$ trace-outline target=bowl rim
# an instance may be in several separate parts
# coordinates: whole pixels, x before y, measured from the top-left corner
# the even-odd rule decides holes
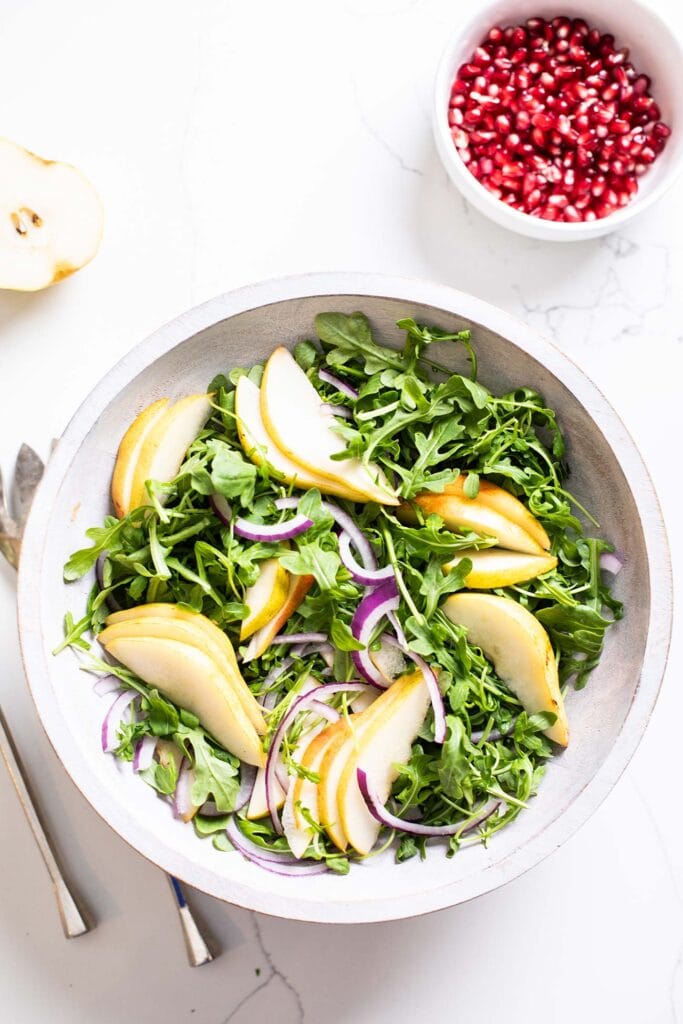
[[[249,285],[214,298],[180,315],[136,346],[102,378],[72,417],[50,458],[33,503],[26,528],[18,584],[18,616],[21,653],[30,691],[45,732],[67,774],[104,821],[129,845],[153,863],[192,886],[229,903],[282,918],[319,923],[363,923],[398,919],[443,909],[482,895],[518,877],[559,847],[590,817],[613,787],[635,751],[655,705],[666,666],[672,623],[672,575],[666,531],[656,492],[636,446],[615,411],[588,377],[559,349],[521,321],[494,306],[447,286],[417,279],[342,272],[303,274]],[[605,760],[576,798],[553,821],[499,862],[491,864],[475,875],[428,891],[420,890],[401,896],[359,900],[345,899],[342,891],[338,900],[305,899],[269,892],[267,884],[258,888],[222,876],[220,891],[215,876],[183,854],[164,847],[149,829],[138,824],[130,815],[124,802],[112,805],[101,784],[88,771],[88,760],[71,741],[70,729],[53,694],[40,629],[40,576],[52,504],[74,455],[98,417],[118,392],[156,359],[199,332],[237,314],[287,300],[334,296],[387,297],[411,304],[424,304],[468,318],[495,332],[542,364],[570,390],[603,432],[637,497],[650,571],[651,611],[641,676],[619,734]]]
[[[447,110],[443,106],[443,98],[452,81],[454,68],[461,60],[462,38],[481,22],[485,22],[489,12],[500,5],[501,0],[484,0],[471,13],[462,15],[457,21],[440,56],[434,78],[433,93],[432,124],[437,150],[449,177],[466,199],[482,213],[500,225],[518,234],[548,241],[583,241],[604,235],[618,229],[665,195],[683,172],[683,150],[658,184],[645,195],[637,196],[624,207],[605,218],[590,222],[572,223],[547,221],[515,209],[495,198],[468,170],[453,145],[448,124]],[[683,40],[675,25],[667,24],[659,13],[648,4],[637,0],[622,0],[622,6],[627,5],[637,12],[639,17],[653,25],[660,35],[667,35],[670,45],[678,51],[679,65],[683,64]]]

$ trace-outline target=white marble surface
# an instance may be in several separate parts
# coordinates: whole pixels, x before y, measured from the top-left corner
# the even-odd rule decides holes
[[[199,301],[248,281],[307,270],[354,269],[427,277],[455,285],[520,315],[548,334],[591,375],[624,417],[651,468],[668,520],[675,565],[683,555],[678,535],[681,489],[678,445],[683,346],[679,298],[683,267],[681,186],[621,234],[571,247],[554,247],[509,235],[463,205],[437,160],[429,126],[431,75],[459,6],[445,0],[346,0],[340,3],[127,0],[105,5],[79,0],[0,0],[0,94],[4,97],[2,132],[44,155],[69,160],[86,170],[104,198],[107,222],[102,250],[91,268],[41,295],[0,294],[0,460],[6,474],[23,439],[43,453],[100,375],[149,331]],[[0,695],[45,806],[53,832],[99,927],[72,943],[63,940],[45,873],[4,772],[0,773],[0,1018],[8,1024],[192,1021],[198,1024],[322,1021],[367,1024],[437,1019],[521,1022],[663,1024],[683,1019],[683,837],[680,810],[681,637],[675,634],[665,686],[646,738],[616,790],[577,836],[529,875],[471,904],[418,920],[359,928],[308,926],[250,915],[195,894],[193,902],[225,952],[212,966],[189,970],[165,880],[104,826],[66,779],[40,729],[23,682],[14,624],[14,577],[0,565]],[[675,0],[658,0],[663,16],[682,22]]]

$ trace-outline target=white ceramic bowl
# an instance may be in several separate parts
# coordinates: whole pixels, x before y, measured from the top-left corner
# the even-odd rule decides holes
[[[465,17],[458,26],[441,59],[435,81],[433,124],[437,148],[448,175],[467,200],[481,212],[500,225],[523,235],[550,241],[575,241],[597,237],[617,229],[658,200],[673,184],[683,167],[683,50],[672,30],[651,8],[635,0],[621,0],[614,4],[599,0],[485,0],[472,5],[474,11]],[[451,87],[458,68],[467,60],[492,26],[522,25],[527,18],[536,16],[551,18],[559,15],[584,18],[590,27],[614,34],[617,46],[629,46],[634,67],[652,78],[652,93],[662,112],[662,118],[673,130],[662,153],[639,181],[639,191],[629,204],[606,218],[590,222],[571,223],[547,221],[516,210],[494,197],[469,171],[454,146],[448,123],[448,111]]]
[[[67,772],[102,817],[138,851],[179,878],[225,901],[282,917],[325,922],[363,922],[405,917],[450,906],[495,888],[523,872],[560,845],[590,815],[616,781],[638,743],[656,697],[665,665],[671,621],[670,569],[665,534],[652,484],[631,439],[607,402],[576,366],[529,328],[498,309],[446,287],[400,279],[332,273],[291,279],[245,288],[191,310],[150,337],[107,374],[76,413],[54,451],[34,501],[24,540],[19,581],[19,623],[25,669],[42,722]],[[70,650],[55,658],[50,653],[61,637],[64,611],[81,609],[92,580],[66,586],[61,579],[66,556],[84,544],[84,530],[110,512],[109,485],[119,439],[136,413],[154,399],[202,390],[216,373],[264,359],[275,346],[311,336],[316,312],[365,310],[379,338],[396,345],[403,343],[394,323],[405,314],[447,328],[472,327],[482,380],[500,393],[522,384],[537,388],[557,411],[568,440],[572,491],[592,510],[626,559],[615,589],[626,606],[625,620],[610,632],[604,658],[585,691],[567,696],[573,738],[568,749],[551,762],[537,798],[513,824],[495,836],[487,850],[478,844],[447,860],[440,845],[430,849],[427,860],[395,865],[389,852],[355,866],[346,878],[332,874],[300,879],[267,874],[237,854],[220,853],[172,816],[168,805],[116,758],[102,753],[99,738],[104,706]],[[441,344],[437,358],[465,371],[464,355],[455,347]]]

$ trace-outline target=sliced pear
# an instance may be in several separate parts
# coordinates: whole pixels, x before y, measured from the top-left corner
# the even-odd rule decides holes
[[[412,500],[428,514],[435,513],[441,517],[447,526],[453,529],[469,529],[485,535],[494,537],[499,546],[512,550],[534,555],[544,555],[544,550],[534,538],[517,524],[507,519],[497,510],[476,499],[471,500],[455,494],[421,494]],[[415,522],[415,512],[410,503],[405,503],[398,509],[398,517],[405,522]]]
[[[305,807],[314,822],[319,823],[317,788],[317,783],[309,779],[297,775],[292,778],[283,809],[282,818],[283,828],[293,854],[298,858],[303,857],[311,842],[313,830],[300,809]],[[330,731],[332,727],[326,726],[312,737],[308,736],[301,744],[302,750],[296,758],[300,765],[309,771],[317,774],[326,751],[334,735]]]
[[[270,812],[266,798],[265,777],[265,766],[258,769],[248,806],[246,816],[250,820],[256,820],[267,816]],[[286,794],[276,777],[274,783],[275,790],[274,795],[275,805],[278,810],[283,806]]]
[[[398,680],[362,712],[345,717],[329,727],[332,738],[320,765],[318,789],[318,814],[320,823],[325,827],[330,837],[340,850],[345,850],[348,844],[340,816],[338,802],[338,787],[346,766],[353,753],[361,748],[364,734],[374,727],[374,723],[381,722],[389,713],[394,701],[399,700],[408,679],[415,675],[422,677],[420,673],[413,673]]]
[[[173,640],[190,645],[209,655],[220,673],[225,688],[230,690],[237,699],[259,735],[264,735],[267,730],[261,707],[248,689],[243,679],[235,677],[231,664],[225,656],[222,646],[217,644],[213,636],[207,634],[193,623],[162,616],[157,619],[150,616],[144,616],[138,619],[129,619],[110,625],[98,635],[99,642],[106,647],[112,640],[130,637],[144,638],[148,637]]]
[[[528,713],[551,712],[557,715],[557,721],[544,733],[552,740],[562,746],[567,746],[569,737],[567,716],[559,686],[557,665],[548,635],[536,618],[526,609],[512,599],[489,594],[457,593],[447,598],[441,607],[451,621],[466,628],[469,640],[481,648],[485,656],[493,663],[498,675],[518,698]]]
[[[314,582],[314,577],[307,575],[290,575],[289,588],[286,600],[284,604],[272,620],[252,635],[250,642],[243,660],[245,663],[261,656],[270,645],[272,640],[301,603]]]
[[[289,591],[289,575],[277,558],[263,560],[260,566],[260,573],[258,579],[245,593],[244,602],[249,610],[247,616],[242,622],[240,633],[240,640],[245,640],[272,620],[284,605]]]
[[[127,514],[131,507],[130,502],[135,471],[145,442],[155,424],[165,412],[169,403],[165,397],[153,403],[142,411],[136,418],[125,433],[120,443],[112,478],[111,493],[116,515],[120,518]]]
[[[261,391],[246,375],[238,379],[235,391],[235,411],[239,439],[246,455],[257,466],[267,463],[284,482],[303,489],[317,488],[323,493],[334,495],[354,501],[366,501],[365,497],[341,482],[334,482],[308,470],[299,465],[282,452],[269,435],[263,422],[260,408],[261,398]]]
[[[343,769],[337,788],[337,807],[340,824],[348,843],[361,855],[367,855],[372,849],[379,835],[380,824],[370,813],[358,786],[357,771],[359,767],[365,770],[381,800],[385,802],[391,791],[391,787],[398,774],[395,765],[407,762],[410,758],[412,745],[424,721],[430,702],[429,693],[422,672],[414,672],[402,677],[375,702],[375,706],[381,701],[386,702],[381,714],[376,714],[369,725],[361,731]]]
[[[367,467],[358,459],[352,458],[339,461],[332,458],[344,451],[346,446],[343,440],[333,429],[334,420],[324,408],[318,393],[287,349],[280,347],[273,352],[266,364],[261,386],[261,415],[268,434],[284,454],[307,470],[346,487],[350,487],[366,500],[394,506],[399,503],[391,487],[379,467]]]
[[[498,512],[511,522],[515,523],[535,540],[546,551],[550,549],[550,540],[544,528],[537,518],[532,514],[520,500],[503,488],[485,479],[480,479],[478,496],[474,500],[486,505]],[[444,488],[444,493],[465,497],[464,490],[467,474],[462,474]]]
[[[258,735],[233,692],[226,686],[220,672],[209,655],[192,646],[175,640],[145,637],[120,637],[109,642],[105,648],[111,655],[165,695],[168,699],[193,713],[212,736],[227,750],[246,762],[258,766],[265,764],[265,759]]]
[[[551,555],[529,555],[498,548],[481,550],[461,550],[456,558],[443,566],[445,572],[458,565],[461,559],[468,558],[472,563],[472,569],[463,582],[466,587],[472,589],[492,589],[509,586],[533,579],[555,568],[558,559]]]
[[[231,642],[218,626],[204,615],[183,609],[174,604],[157,602],[112,613],[106,620],[107,627],[112,627],[128,622],[152,619],[184,624],[191,632],[178,635],[157,629],[156,635],[181,640],[208,652],[231,684],[245,712],[259,734],[264,735],[267,731],[262,708],[243,679]]]
[[[73,166],[55,161],[46,160],[5,139],[0,140],[0,288],[35,292],[68,276],[89,262],[98,251],[103,229],[103,210],[99,197],[87,179]]]
[[[211,395],[197,394],[185,397],[172,406],[155,424],[146,438],[135,469],[130,499],[130,508],[134,509],[148,503],[148,498],[145,483],[150,479],[167,482],[176,476],[190,445],[197,437],[211,415]]]

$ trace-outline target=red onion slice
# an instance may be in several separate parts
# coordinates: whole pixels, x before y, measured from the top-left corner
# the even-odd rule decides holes
[[[328,869],[323,861],[297,860],[290,854],[269,851],[255,844],[242,833],[233,816],[226,827],[226,833],[233,846],[245,859],[270,872],[290,877],[303,877],[325,873]]]
[[[183,759],[178,776],[176,788],[173,800],[173,807],[174,815],[179,818],[184,817],[191,816],[195,806],[192,800],[191,795],[192,786],[194,781],[194,773],[189,764],[188,759]]]
[[[623,562],[615,553],[607,552],[603,552],[600,556],[599,561],[601,569],[615,576],[618,574],[623,567]]]
[[[236,798],[235,807],[235,811],[239,811],[249,803],[253,790],[257,773],[257,767],[241,762],[240,767],[240,787]]]
[[[137,743],[134,754],[133,763],[133,770],[136,772],[144,771],[152,764],[157,743],[157,737],[148,735],[144,737]]]
[[[320,643],[328,642],[328,636],[323,633],[310,632],[308,633],[301,633],[281,634],[277,636],[271,641],[271,645],[299,644]]]
[[[93,685],[93,692],[99,696],[105,696],[121,689],[121,680],[113,674],[107,674],[99,678]]]
[[[104,575],[104,565],[109,553],[105,551],[99,555],[95,564],[95,574],[98,586],[100,590],[105,590]],[[105,597],[105,602],[110,611],[115,612],[122,610],[122,606],[111,592]]]
[[[359,672],[367,681],[385,689],[387,685],[386,680],[373,663],[367,646],[377,625],[388,612],[397,610],[400,602],[396,581],[392,579],[371,590],[361,601],[355,611],[351,625],[352,634],[359,642],[365,645],[364,650],[352,651],[352,659]]]
[[[329,403],[323,403],[321,408],[331,415],[349,420],[353,418],[353,413],[348,407],[341,405],[336,405]]]
[[[103,722],[101,732],[101,741],[103,752],[109,752],[115,750],[118,744],[118,730],[126,710],[139,695],[136,690],[126,690],[118,695],[110,707]]]
[[[214,493],[209,498],[209,504],[212,509],[224,526],[229,526],[232,519],[232,509],[227,499],[222,494]]]
[[[369,541],[357,525],[352,516],[335,504],[329,501],[322,501],[322,505],[329,513],[342,531],[348,534],[352,544],[360,557],[364,569],[371,570],[377,569],[377,561]]]
[[[362,795],[372,816],[383,825],[396,830],[413,835],[427,837],[442,837],[451,836],[457,833],[464,835],[474,830],[492,815],[500,805],[501,801],[490,799],[480,810],[472,820],[464,819],[458,823],[440,826],[425,825],[419,822],[405,820],[389,812],[378,796],[367,774],[362,768],[357,768],[357,775],[358,784]]]
[[[385,581],[395,578],[395,573],[391,564],[376,570],[368,570],[357,562],[352,553],[352,539],[346,531],[342,531],[339,537],[339,552],[342,563],[349,572],[354,581],[368,587],[374,587]]]
[[[339,377],[325,369],[322,368],[317,371],[319,379],[335,387],[339,392],[352,399],[357,400],[359,396],[359,392],[353,387]]]
[[[308,530],[313,524],[312,520],[301,514],[297,514],[291,519],[285,522],[277,524],[256,524],[242,518],[235,520],[234,531],[236,535],[242,538],[254,541],[271,542],[278,542],[292,539]]]

